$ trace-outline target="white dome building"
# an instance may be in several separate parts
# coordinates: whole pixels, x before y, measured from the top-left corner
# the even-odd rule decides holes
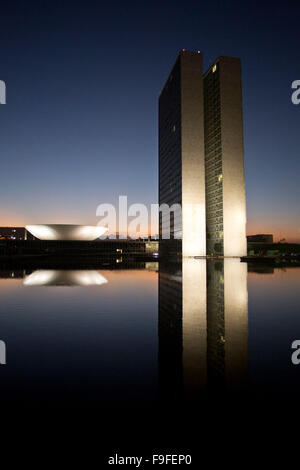
[[[92,241],[97,239],[101,236],[108,230],[106,227],[100,226],[73,225],[55,224],[45,225],[44,224],[40,225],[26,225],[26,230],[32,234],[32,235],[40,240],[71,241]]]

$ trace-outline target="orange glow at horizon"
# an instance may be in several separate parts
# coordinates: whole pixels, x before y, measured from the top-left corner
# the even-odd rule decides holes
[[[247,235],[264,234],[273,234],[274,242],[278,242],[280,240],[284,239],[290,243],[300,243],[300,229],[296,228],[291,225],[282,224],[282,225],[276,222],[274,224],[269,222],[264,225],[260,224],[250,223],[247,224]]]
[[[75,217],[70,214],[67,217],[66,214],[56,212],[54,216],[53,212],[44,217],[37,216],[29,217],[24,214],[18,214],[17,211],[11,211],[0,209],[0,227],[23,227],[29,223],[55,223],[91,225],[96,225],[100,221],[96,219]],[[247,235],[264,234],[273,234],[275,243],[276,242],[284,238],[287,242],[294,243],[300,243],[300,228],[296,227],[292,220],[288,223],[279,219],[276,222],[266,221],[265,223],[252,221],[247,223]],[[146,237],[151,234],[152,236],[159,234],[158,225],[158,220],[153,220],[148,227],[148,233],[141,233],[140,237]],[[108,231],[108,235],[112,234]]]

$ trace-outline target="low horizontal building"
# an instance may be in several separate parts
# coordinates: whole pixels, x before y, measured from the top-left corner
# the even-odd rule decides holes
[[[23,227],[0,227],[0,239],[23,240],[27,239],[27,230]]]
[[[257,234],[255,235],[248,235],[247,238],[247,242],[250,243],[261,243],[272,244],[273,242],[273,234]]]
[[[111,256],[120,258],[127,255],[151,257],[158,255],[158,241],[122,239],[108,239],[91,241],[73,240],[21,240],[7,239],[0,242],[0,254],[5,255],[45,255],[62,257],[63,256],[91,256],[95,257],[100,256]]]

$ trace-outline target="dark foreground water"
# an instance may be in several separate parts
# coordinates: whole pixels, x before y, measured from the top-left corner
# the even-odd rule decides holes
[[[14,268],[0,271],[0,334],[1,346],[0,359],[7,364],[0,365],[1,399],[28,405],[40,403],[59,403],[108,407],[146,407],[165,402],[186,402],[222,392],[246,391],[255,396],[266,393],[300,393],[300,365],[292,364],[292,342],[300,338],[300,268],[292,267],[278,269],[266,266],[249,267],[238,260],[211,261],[188,259],[182,263],[166,266],[155,263],[145,263],[133,268],[103,269],[45,269],[27,270]]]

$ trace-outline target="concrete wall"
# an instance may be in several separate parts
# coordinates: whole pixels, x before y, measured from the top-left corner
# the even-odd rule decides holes
[[[206,255],[205,189],[204,137],[203,106],[202,53],[184,51],[180,53],[181,67],[181,126],[182,184],[182,200],[183,214],[182,221],[183,233],[182,244],[183,256],[200,255]]]
[[[220,73],[221,113],[222,162],[223,174],[223,208],[224,242],[224,256],[243,256],[247,254],[246,230],[246,210],[244,166],[243,126],[242,111],[241,70],[240,60],[235,58],[221,57],[216,63]]]

